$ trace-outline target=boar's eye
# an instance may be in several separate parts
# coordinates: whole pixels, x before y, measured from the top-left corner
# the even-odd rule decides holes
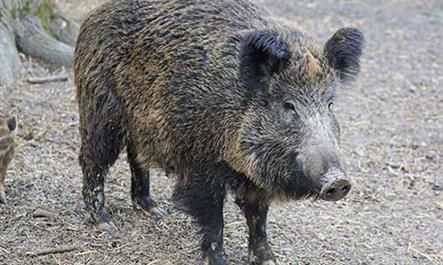
[[[295,112],[296,110],[295,106],[292,102],[286,101],[288,102],[284,102],[283,106],[285,110],[285,111],[290,112]]]

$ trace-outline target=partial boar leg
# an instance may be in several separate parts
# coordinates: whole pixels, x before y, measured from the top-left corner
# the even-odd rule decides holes
[[[92,165],[89,162],[88,166],[83,166],[83,187],[82,191],[85,205],[87,211],[91,216],[93,222],[98,226],[99,230],[112,234],[117,232],[116,228],[111,222],[111,218],[105,207],[104,183],[106,174],[106,171],[101,169],[101,167],[97,165]]]
[[[228,265],[225,255],[223,245],[223,228],[224,224],[223,213],[223,207],[226,191],[224,181],[225,168],[216,165],[214,166],[208,166],[208,172],[193,174],[193,177],[181,177],[175,189],[173,197],[177,204],[186,212],[195,218],[201,228],[202,237],[201,246],[203,254],[209,265]]]
[[[202,244],[202,248],[204,255],[207,259],[209,265],[228,265],[225,255],[223,245],[223,228],[224,224],[223,215],[223,210],[221,205],[213,202],[208,202],[207,205],[210,205],[215,208],[207,208],[205,213],[200,214],[206,218],[200,218],[199,222],[202,227],[203,235]]]
[[[157,204],[150,195],[150,179],[149,170],[142,169],[142,167],[136,159],[137,155],[134,146],[128,142],[127,148],[128,154],[128,161],[130,166],[131,174],[131,196],[134,206],[138,205],[144,210],[148,212],[153,215],[160,217],[165,216],[166,212],[157,206]]]
[[[249,229],[249,259],[251,264],[258,265],[270,265],[275,264],[275,259],[272,251],[267,241],[267,234],[266,229],[267,217],[269,206],[268,199],[263,197],[257,189],[251,187],[251,189],[237,194],[236,202],[243,211],[246,218]]]
[[[88,100],[82,101],[80,105],[80,125],[81,141],[80,156],[79,158],[83,173],[83,189],[82,189],[85,206],[99,230],[107,232],[112,234],[117,232],[116,227],[112,224],[110,216],[105,208],[105,204],[104,183],[109,167],[114,164],[120,153],[125,142],[125,132],[121,123],[123,111],[119,102],[111,93],[103,93],[94,97],[88,97]],[[97,88],[95,83],[88,84],[96,89],[106,90],[103,88]]]

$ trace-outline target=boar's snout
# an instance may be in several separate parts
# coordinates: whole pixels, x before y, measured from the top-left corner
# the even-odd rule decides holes
[[[349,192],[351,188],[351,185],[349,181],[344,172],[338,169],[332,168],[322,177],[322,187],[319,196],[322,199],[328,201],[337,201],[345,197]]]

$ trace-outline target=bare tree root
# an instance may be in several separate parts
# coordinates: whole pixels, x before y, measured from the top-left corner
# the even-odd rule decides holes
[[[43,29],[39,21],[34,17],[30,17],[17,26],[17,44],[20,50],[27,55],[39,59],[57,66],[69,66],[73,63],[74,47],[72,46],[57,40],[48,35]]]
[[[20,59],[18,51],[30,56],[44,61],[57,67],[64,66],[71,67],[73,62],[74,48],[79,28],[77,24],[65,17],[61,11],[57,8],[52,0],[0,0],[0,85],[10,83],[14,81],[20,73],[21,65]]]

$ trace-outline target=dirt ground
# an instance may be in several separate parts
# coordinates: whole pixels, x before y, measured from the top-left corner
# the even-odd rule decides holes
[[[281,264],[443,264],[443,1],[393,1],[350,1],[340,0],[306,1],[265,0],[257,2],[267,7],[274,15],[324,40],[342,25],[358,26],[366,34],[367,44],[363,59],[361,76],[355,84],[340,92],[336,107],[342,126],[343,150],[348,170],[354,184],[351,192],[345,200],[334,203],[305,201],[273,206],[269,219],[270,242]],[[78,118],[73,81],[32,86],[26,83],[27,77],[47,75],[47,70],[33,60],[24,58],[26,68],[21,79],[16,84],[0,88],[0,112],[18,115],[17,154],[9,169],[6,183],[8,206],[0,206],[0,264],[175,264],[202,264],[199,254],[197,228],[193,220],[175,209],[169,199],[174,181],[158,171],[154,172],[152,192],[160,204],[169,214],[159,221],[132,208],[129,195],[130,183],[129,171],[124,154],[112,169],[107,182],[106,191],[108,207],[121,234],[120,238],[110,238],[102,235],[87,223],[81,195],[81,171],[77,161],[79,147]],[[225,235],[226,251],[232,264],[247,264],[247,239],[246,224],[237,208],[229,198],[225,211],[226,220]],[[85,10],[99,1],[90,1],[81,5],[70,0],[64,7],[80,18]],[[38,251],[58,246],[68,246],[76,249],[65,253],[34,256]],[[49,214],[39,213],[39,209],[47,210]]]

